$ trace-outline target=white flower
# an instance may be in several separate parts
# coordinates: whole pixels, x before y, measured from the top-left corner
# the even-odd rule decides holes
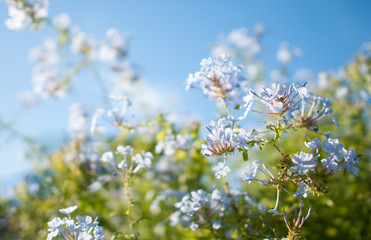
[[[222,100],[224,101],[233,100],[236,102],[240,102],[239,91],[241,90],[240,85],[240,81],[244,79],[240,76],[241,66],[234,66],[229,56],[222,55],[218,58],[213,58],[203,59],[200,64],[201,66],[201,70],[193,75],[191,73],[185,83],[187,90],[195,86],[197,82],[201,87],[205,95],[211,98]]]
[[[292,60],[292,55],[298,56],[298,57],[302,55],[302,50],[296,47],[290,48],[289,44],[286,42],[282,42],[284,43],[281,43],[279,48],[276,54],[277,59],[281,62],[281,63],[286,64],[290,63]]]
[[[131,102],[125,97],[120,96],[118,97],[111,95],[110,97],[114,102],[115,100],[116,105],[115,107],[107,112],[107,115],[112,118],[115,124],[120,125],[123,123],[124,117],[129,106],[130,107],[131,106]]]
[[[129,45],[129,41],[127,35],[119,32],[118,30],[114,29],[108,29],[106,33],[107,40],[102,44],[99,50],[99,57],[101,61],[112,61],[120,57],[122,57],[126,55],[127,49]]]
[[[32,20],[23,9],[18,8],[16,5],[11,4],[8,8],[8,13],[11,18],[6,20],[5,23],[6,26],[11,30],[22,30],[28,26],[32,21]]]
[[[217,165],[212,167],[212,170],[216,172],[215,175],[216,178],[219,179],[222,177],[226,177],[226,175],[227,175],[229,171],[230,173],[230,169],[229,167],[225,165],[226,164],[222,162],[218,162]]]
[[[113,164],[114,157],[113,152],[109,152],[111,151],[103,153],[102,158],[101,156],[101,161],[103,162],[107,162],[111,164]]]
[[[118,153],[124,156],[132,153],[133,152],[133,148],[129,145],[125,146],[126,147],[119,145],[116,150],[117,152]]]
[[[30,2],[26,0],[26,4],[22,4],[22,2],[18,3],[17,1],[7,1],[9,5],[8,9],[8,13],[10,18],[5,21],[5,25],[11,30],[22,30],[32,23],[36,23],[41,22],[42,19],[47,17],[48,13],[47,9],[49,4],[49,0],[38,0]]]
[[[137,154],[131,159],[138,164],[134,170],[133,169],[133,173],[136,173],[139,169],[144,168],[151,168],[151,164],[153,157],[152,153],[148,152],[143,152],[141,156],[141,154]]]
[[[93,135],[95,132],[97,125],[98,119],[102,117],[104,113],[104,110],[101,108],[97,108],[93,116],[90,130],[90,134]]]
[[[201,153],[206,156],[219,156],[230,153],[234,152],[237,146],[233,140],[234,132],[230,127],[226,127],[226,119],[220,118],[217,123],[212,120],[206,128],[208,129],[209,133],[207,137],[207,145],[202,143],[202,149]]]
[[[87,56],[92,57],[94,56],[94,51],[95,41],[83,32],[79,32],[72,37],[71,48],[72,53],[79,54],[77,53],[81,53]]]
[[[56,217],[51,220],[51,221],[47,223],[50,228],[54,230],[54,229],[58,229],[59,227],[65,223],[61,218],[57,217]]]
[[[72,26],[72,22],[68,14],[66,13],[62,13],[53,18],[53,24],[57,29],[65,31],[69,30]]]
[[[261,48],[260,45],[256,39],[248,34],[248,29],[244,28],[239,28],[241,29],[236,29],[232,31],[229,35],[227,40],[231,43],[237,46],[242,52],[248,56],[256,55],[256,54],[260,52]]]
[[[298,95],[302,95],[306,92],[305,87],[306,83],[297,87],[294,83],[288,87],[286,85],[282,85],[278,83],[273,83],[270,88],[266,87],[262,88],[260,94],[258,94],[254,91],[250,89],[250,93],[256,96],[272,113],[278,114],[282,114],[296,107],[303,99],[296,99]]]
[[[69,107],[69,127],[68,125],[69,130],[73,136],[84,135],[87,129],[87,121],[85,109],[81,103],[75,103]]]
[[[287,64],[291,62],[292,58],[291,51],[290,53],[289,47],[287,43],[282,43],[279,48],[276,54],[276,56],[279,61],[284,64]]]
[[[63,214],[69,215],[77,209],[77,206],[71,206],[69,207],[58,210]]]

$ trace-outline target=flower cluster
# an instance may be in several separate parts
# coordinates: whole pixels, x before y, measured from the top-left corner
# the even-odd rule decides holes
[[[33,1],[25,0],[11,0],[7,1],[8,5],[8,13],[10,18],[5,21],[5,24],[9,30],[21,30],[25,29],[28,25],[33,24],[37,24],[43,21],[48,16],[48,12],[49,0],[31,0]]]
[[[282,115],[286,112],[296,107],[303,99],[307,95],[307,91],[306,84],[300,85],[295,86],[295,84],[291,84],[290,86],[282,85],[278,83],[272,83],[271,88],[265,87],[262,88],[259,94],[252,90],[250,90],[250,94],[252,94],[259,100],[258,102],[264,105],[270,112],[270,114],[277,114]]]
[[[164,138],[164,140],[160,140],[156,146],[155,150],[157,154],[161,153],[163,152],[166,156],[170,156],[174,154],[177,149],[180,149],[185,150],[189,148],[192,143],[193,137],[189,134],[180,134],[176,135],[169,135]]]
[[[126,116],[127,109],[131,106],[131,102],[125,97],[117,97],[113,95],[109,96],[113,102],[114,102],[115,107],[111,109],[106,112],[106,115],[104,109],[100,108],[97,109],[92,119],[92,121],[90,131],[92,135],[95,133],[98,123],[98,119],[102,118],[113,125],[116,126],[129,129],[134,128],[137,124],[133,121],[124,121]]]
[[[253,206],[257,206],[260,210],[265,211],[264,207],[256,204],[254,200],[249,197],[247,193],[241,192],[237,190],[233,190],[227,193],[221,193],[218,189],[214,189],[211,194],[201,189],[185,194],[180,201],[175,204],[175,207],[179,209],[170,216],[171,225],[177,225],[179,222],[189,227],[193,231],[199,228],[210,228],[215,231],[224,227],[223,218],[225,218],[234,211],[240,211],[236,209],[243,205],[244,211]],[[242,201],[242,204],[237,206],[236,203]],[[225,226],[229,225],[225,222]]]
[[[69,78],[68,74],[61,74],[58,68],[58,62],[60,57],[58,51],[58,43],[52,39],[48,39],[44,41],[43,45],[33,48],[30,52],[30,58],[35,64],[33,72],[32,82],[35,94],[40,96],[44,98],[48,98],[52,96],[56,96],[60,98],[64,97],[69,88],[68,81],[69,83]]]
[[[208,129],[209,133],[207,137],[207,144],[202,144],[202,148],[201,153],[205,156],[214,156],[212,157],[224,156],[224,161],[216,163],[218,164],[212,167],[212,169],[215,173],[215,177],[218,179],[226,176],[230,172],[230,168],[226,165],[227,155],[233,153],[237,150],[244,152],[247,154],[247,150],[251,149],[255,144],[260,142],[261,140],[256,131],[249,132],[245,129],[242,128],[238,129],[234,128],[235,122],[233,118],[226,119],[221,117],[217,122],[211,121],[209,125],[208,124],[206,128]]]
[[[199,84],[203,91],[206,96],[216,99],[224,101],[232,100],[238,103],[240,96],[240,87],[241,81],[245,79],[240,75],[241,66],[234,66],[232,62],[230,57],[226,55],[223,55],[217,58],[213,58],[203,59],[200,64],[202,69],[194,74],[190,74],[186,81],[186,90],[196,87],[196,84]]]
[[[359,159],[353,150],[345,150],[344,145],[339,143],[338,139],[333,139],[329,138],[320,142],[319,138],[315,138],[311,141],[304,144],[313,151],[310,153],[300,152],[300,154],[294,154],[291,159],[294,165],[290,169],[291,172],[295,174],[303,175],[311,171],[321,172],[326,172],[332,175],[345,169],[349,171],[354,175],[358,175],[358,168],[353,165],[355,164],[359,164]],[[319,147],[326,153],[327,153],[327,157],[320,160],[322,167],[320,170],[319,161],[318,161],[321,157],[319,153]]]
[[[302,51],[300,48],[296,47],[290,47],[290,45],[286,42],[282,42],[284,43],[281,43],[279,48],[277,52],[276,53],[276,57],[281,63],[286,65],[292,61],[293,56],[299,57],[302,55]]]
[[[120,32],[116,29],[111,29],[107,30],[106,34],[107,40],[104,41],[101,45],[99,51],[99,57],[101,61],[106,61],[108,62],[116,60],[116,59],[125,57],[127,54],[129,43],[128,37],[127,35]]]
[[[124,146],[119,145],[115,152],[123,157],[122,161],[116,165],[114,153],[110,151],[103,154],[100,161],[109,163],[116,173],[122,176],[126,176],[137,173],[141,168],[151,168],[153,156],[151,152],[142,152],[142,154],[134,154],[134,149],[130,146]],[[135,162],[135,168],[133,167]]]
[[[248,29],[244,28],[235,29],[231,31],[225,39],[221,39],[221,41],[217,43],[212,46],[212,56],[219,56],[223,54],[228,54],[237,57],[238,54],[243,55],[247,59],[251,59],[261,51],[261,46],[259,42],[260,39],[264,33],[264,26],[260,24],[255,26],[255,33],[253,34],[249,33]]]
[[[258,133],[254,131],[250,132],[243,128],[237,129],[234,126],[234,121],[230,119],[220,118],[217,122],[213,121],[206,127],[209,132],[207,138],[207,144],[203,144],[201,153],[206,156],[220,156],[233,153],[236,149],[247,150],[251,149],[253,145],[261,140],[258,135]]]
[[[47,240],[50,240],[59,235],[66,240],[73,240],[71,239],[80,240],[86,239],[97,240],[104,240],[103,227],[98,226],[99,222],[97,221],[98,217],[93,220],[90,216],[82,216],[78,215],[76,218],[76,222],[72,219],[71,214],[73,212],[77,209],[77,206],[73,206],[59,210],[63,214],[68,215],[68,218],[65,217],[62,219],[58,217],[52,219],[48,224],[49,228],[48,231],[50,232],[47,237]]]
[[[308,94],[304,98],[296,108],[292,108],[289,112],[289,118],[291,119],[300,126],[304,126],[304,127],[312,129],[316,132],[319,130],[319,125],[331,123],[330,121],[326,122],[320,121],[327,116],[332,115],[331,103],[328,99],[318,96],[312,94]],[[332,123],[338,128],[337,118],[335,114],[332,119]]]

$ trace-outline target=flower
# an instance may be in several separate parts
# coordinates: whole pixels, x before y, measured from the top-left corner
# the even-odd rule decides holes
[[[220,156],[224,154],[232,153],[238,147],[233,141],[233,131],[230,127],[226,127],[226,123],[224,118],[220,118],[217,123],[213,121],[206,127],[209,132],[207,139],[207,145],[202,143],[202,149],[201,153],[206,156]]]
[[[355,164],[359,164],[359,157],[355,154],[353,150],[349,150],[351,151],[348,151],[346,156],[345,159],[344,163],[347,170],[351,172],[353,175],[358,176],[359,172],[359,169],[353,165]]]
[[[307,142],[305,142],[305,146],[312,150],[313,151],[319,147],[320,145],[320,140],[317,138],[312,139],[311,141]]]
[[[299,191],[294,193],[293,195],[294,197],[299,199],[303,197],[305,198],[307,197],[307,193],[310,193],[310,191],[307,187],[306,184],[302,183],[300,184],[299,185]]]
[[[53,18],[53,25],[58,29],[62,31],[68,31],[72,26],[72,22],[68,14],[66,13],[62,13]]]
[[[290,49],[290,47],[288,43],[286,42],[282,42],[276,54],[277,59],[281,62],[281,63],[286,64],[290,63],[292,60],[292,55],[299,56],[303,55],[302,54],[302,50],[296,47]]]
[[[36,0],[32,5],[28,0],[25,4],[21,1],[18,2],[14,1],[9,1],[8,12],[10,18],[5,21],[5,25],[11,30],[22,30],[26,28],[29,24],[41,22],[41,20],[47,17],[48,13],[47,9],[49,4],[49,0]]]
[[[127,154],[131,154],[133,153],[133,149],[130,145],[124,146],[126,147],[119,145],[116,150],[117,152],[118,153],[124,156],[129,155]]]
[[[306,83],[297,87],[293,84],[288,87],[285,85],[281,85],[278,83],[273,83],[270,88],[266,87],[262,88],[260,94],[258,94],[254,91],[250,89],[250,93],[254,95],[259,99],[260,99],[263,104],[267,106],[270,111],[274,114],[278,114],[282,115],[283,114],[291,109],[295,108],[303,99],[296,99],[298,95],[303,95],[306,91],[306,86],[305,88]]]
[[[187,215],[192,216],[201,208],[201,204],[198,202],[194,202],[190,200],[188,195],[187,195],[183,197],[181,201],[176,203],[175,206],[177,208],[179,208],[182,213],[186,213]]]
[[[75,103],[69,107],[69,130],[71,133],[73,137],[84,137],[87,129],[87,122],[86,113],[84,107],[81,103]]]
[[[75,222],[71,217],[70,213],[76,210],[77,206],[70,206],[72,207],[65,208],[60,210],[61,213],[69,215],[69,219],[65,218],[62,220],[59,218],[53,218],[48,224],[49,228],[48,231],[50,232],[47,237],[47,240],[50,240],[59,235],[64,239],[70,239],[69,236],[73,236],[77,239],[81,240],[86,239],[93,239],[91,233],[93,231],[95,240],[104,240],[103,229],[102,227],[98,226],[99,222],[98,222],[96,217],[94,221],[90,216],[76,216],[77,221]]]
[[[113,163],[114,157],[113,152],[106,152],[102,155],[101,160],[103,162],[107,162],[111,164]]]
[[[338,139],[332,139],[330,138],[323,141],[322,140],[321,146],[324,151],[330,155],[338,162],[339,162],[343,159],[342,158],[346,157],[348,153],[343,144],[340,144]]]
[[[230,173],[230,169],[229,167],[225,165],[226,164],[222,162],[218,162],[217,165],[212,167],[212,170],[216,172],[215,175],[216,178],[219,179],[222,177],[226,177],[226,175],[227,175],[229,171]]]
[[[71,206],[69,207],[58,210],[63,214],[69,215],[77,209],[77,206]]]
[[[262,161],[263,160],[258,161],[256,159],[252,164],[247,167],[245,173],[243,174],[245,174],[243,179],[249,183],[254,180],[259,180],[256,177],[257,171],[259,168],[259,166]]]
[[[133,169],[133,173],[136,173],[139,169],[144,168],[150,168],[151,166],[151,162],[153,158],[153,157],[152,153],[143,151],[142,154],[137,154],[131,159],[138,164],[134,170]]]
[[[95,40],[91,38],[86,34],[82,32],[78,32],[77,34],[73,35],[71,45],[71,49],[72,53],[77,54],[81,53],[82,54],[92,58],[93,57],[95,53],[94,52]]]
[[[55,237],[59,234],[59,230],[61,226],[66,222],[64,221],[58,217],[55,217],[57,218],[53,218],[50,222],[47,223],[49,227],[48,231],[50,232],[47,237],[47,240],[49,240]]]
[[[290,171],[294,173],[298,173],[299,175],[303,175],[307,173],[309,169],[310,170],[313,170],[316,166],[316,161],[318,157],[319,156],[315,156],[312,154],[307,153],[303,152],[300,152],[300,155],[295,154],[291,157],[292,161],[294,164],[295,165],[290,168]]]
[[[157,154],[158,153],[164,152],[165,155],[170,156],[174,154],[177,149],[181,149],[185,150],[189,148],[189,147],[192,143],[192,136],[189,134],[178,134],[177,136],[173,135],[165,136],[165,139],[160,141],[159,142],[156,146],[155,150]]]
[[[110,97],[114,102],[115,100],[116,105],[115,107],[107,112],[107,116],[113,118],[114,124],[120,126],[123,122],[125,114],[126,114],[127,108],[131,106],[131,102],[125,97],[120,96],[118,97],[111,95]]]
[[[318,130],[318,126],[320,121],[327,116],[332,114],[331,103],[328,99],[313,95],[309,93],[301,96],[302,100],[299,106],[295,108],[292,108],[289,114],[290,118],[299,124],[308,128],[312,128],[316,133]],[[337,126],[335,115],[333,122]],[[327,122],[330,123],[332,122]]]
[[[214,58],[202,59],[201,63],[200,63],[202,69],[194,74],[190,74],[185,83],[186,85],[186,90],[189,90],[190,88],[194,88],[197,83],[200,85],[205,95],[211,98],[217,99],[225,101],[230,100],[237,100],[239,95],[238,91],[240,90],[240,81],[244,79],[240,76],[241,66],[234,66],[231,61],[230,57],[226,55],[223,55],[218,58]]]
[[[107,30],[106,34],[107,40],[100,46],[99,53],[99,57],[101,61],[110,62],[122,57],[126,56],[127,52],[127,49],[129,45],[129,42],[127,34],[120,33],[117,29],[110,28],[112,29]]]

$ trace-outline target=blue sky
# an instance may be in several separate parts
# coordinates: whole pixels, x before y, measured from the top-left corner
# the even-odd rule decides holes
[[[263,47],[266,64],[272,68],[279,67],[274,55],[280,43],[286,41],[292,45],[300,47],[304,52],[303,56],[291,65],[291,69],[308,68],[316,72],[335,69],[349,61],[354,53],[364,42],[371,41],[370,15],[371,1],[365,1],[316,0],[310,1],[285,0],[279,1],[213,1],[209,0],[167,1],[100,1],[96,0],[84,1],[51,1],[49,16],[54,16],[63,12],[69,13],[73,21],[77,23],[83,31],[89,33],[98,39],[102,38],[108,28],[114,27],[122,31],[129,32],[132,40],[132,46],[129,57],[142,68],[142,74],[152,86],[160,91],[175,95],[180,99],[174,107],[182,112],[195,112],[201,115],[208,121],[216,114],[214,104],[203,98],[201,91],[185,92],[183,83],[189,74],[198,70],[201,59],[209,56],[209,47],[221,33],[227,34],[233,29],[243,27],[251,29],[258,23],[262,23],[266,30]],[[51,32],[47,29],[35,32],[28,30],[17,32],[8,30],[2,22],[8,17],[5,3],[0,1],[0,116],[6,120],[20,106],[16,96],[17,92],[31,89],[32,64],[28,60],[29,49],[40,44]],[[74,99],[68,98],[62,101],[54,100],[43,102],[38,106],[22,114],[14,123],[17,130],[42,141],[58,142],[66,132],[68,107]],[[25,146],[17,139],[1,138],[0,147],[0,184],[8,184],[20,179],[30,168],[30,164],[18,157]]]

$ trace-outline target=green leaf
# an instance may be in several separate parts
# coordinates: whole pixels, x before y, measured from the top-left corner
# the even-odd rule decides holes
[[[237,110],[241,109],[241,105],[237,104],[237,105],[233,108]]]
[[[243,156],[243,160],[246,161],[248,161],[248,151],[244,151],[242,155]]]

